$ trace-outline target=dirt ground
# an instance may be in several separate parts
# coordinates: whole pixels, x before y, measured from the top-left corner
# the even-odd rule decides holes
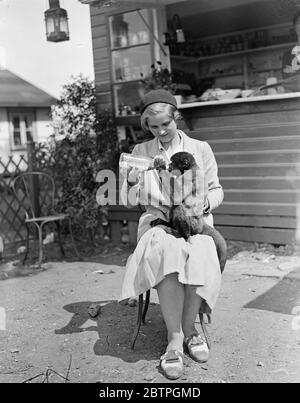
[[[289,247],[275,248],[269,245],[258,245],[239,242],[229,242],[229,258],[223,276],[222,290],[213,317],[212,323],[208,328],[212,346],[209,362],[205,364],[198,364],[185,355],[184,377],[177,381],[168,381],[159,370],[159,358],[166,346],[166,333],[155,291],[151,292],[151,301],[145,325],[143,325],[134,350],[130,350],[130,343],[136,320],[137,308],[117,303],[127,257],[132,251],[132,247],[107,243],[84,249],[84,261],[62,261],[57,244],[47,245],[46,261],[41,271],[32,265],[34,257],[30,257],[28,266],[22,267],[12,251],[0,265],[0,312],[0,383],[19,383],[39,375],[29,382],[46,382],[45,372],[50,369],[48,382],[63,382],[69,368],[69,379],[71,383],[103,382],[121,383],[142,382],[150,383],[205,382],[229,383],[238,382],[300,382],[300,254]],[[94,319],[89,316],[88,309],[91,304],[100,304],[101,313]],[[72,250],[68,246],[67,255],[72,256]]]

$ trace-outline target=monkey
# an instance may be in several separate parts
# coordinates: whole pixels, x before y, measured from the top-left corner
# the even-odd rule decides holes
[[[180,172],[181,175],[187,171],[192,170],[192,203],[188,205],[185,201],[178,205],[172,204],[170,211],[169,222],[163,220],[159,218],[154,220],[150,223],[151,227],[159,225],[163,225],[167,227],[171,227],[173,231],[173,235],[183,237],[186,241],[191,235],[202,234],[212,237],[216,246],[221,272],[222,273],[225,267],[227,256],[227,245],[225,240],[219,231],[205,223],[201,211],[201,213],[197,215],[191,214],[191,208],[197,205],[195,175],[199,168],[192,154],[185,152],[176,152],[171,158],[171,163],[167,166],[165,162],[162,158],[156,158],[154,161],[154,168],[160,172],[164,170],[171,172],[176,170]]]

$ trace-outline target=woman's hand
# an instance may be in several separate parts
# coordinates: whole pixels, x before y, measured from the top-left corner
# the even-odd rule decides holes
[[[131,168],[128,173],[127,180],[127,181],[130,186],[132,186],[136,185],[139,181],[139,174],[142,172],[137,168]]]
[[[210,204],[208,199],[206,199],[205,202],[203,210],[203,214],[206,215],[210,214]]]

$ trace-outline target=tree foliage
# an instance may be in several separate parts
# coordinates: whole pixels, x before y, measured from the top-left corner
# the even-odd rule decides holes
[[[96,181],[97,173],[102,169],[116,169],[119,156],[117,146],[117,135],[111,111],[107,110],[96,112],[96,95],[94,83],[81,75],[73,78],[72,82],[64,86],[62,94],[56,105],[52,106],[53,134],[47,143],[36,144],[36,162],[38,169],[47,170],[53,177],[58,189],[56,207],[59,212],[70,214],[81,233],[85,229],[94,232],[100,224],[101,219],[105,213],[105,209],[99,207],[96,201],[96,192],[100,185]]]

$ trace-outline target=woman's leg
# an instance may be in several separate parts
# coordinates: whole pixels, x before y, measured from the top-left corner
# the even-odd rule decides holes
[[[177,350],[182,351],[183,347],[183,340],[184,336],[182,331],[182,327],[181,323],[183,314],[184,299],[184,285],[178,282],[178,273],[173,273],[166,276],[156,287],[163,316],[168,332],[168,342],[167,351],[172,350]]]
[[[186,285],[182,320],[182,328],[184,333],[185,339],[186,344],[191,358],[198,362],[206,362],[209,357],[209,350],[207,345],[203,338],[199,335],[195,326],[195,321],[202,301],[201,297],[196,294],[196,287],[194,286]]]
[[[197,333],[195,326],[195,321],[200,308],[201,302],[202,300],[200,296],[196,294],[197,286],[185,285],[184,288],[184,302],[182,320],[182,327],[185,338],[192,334]]]

